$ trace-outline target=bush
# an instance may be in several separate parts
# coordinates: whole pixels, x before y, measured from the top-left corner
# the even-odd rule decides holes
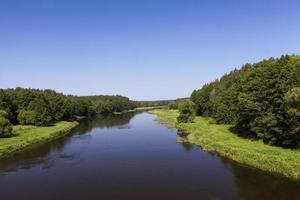
[[[31,115],[35,117],[34,124],[38,126],[44,126],[49,125],[52,120],[50,107],[49,104],[49,103],[45,97],[41,96],[42,97],[37,98],[29,103],[28,110],[29,110],[35,113],[30,113]]]
[[[171,110],[175,110],[178,109],[178,104],[176,102],[172,102],[168,104],[168,108]]]
[[[194,105],[191,101],[187,100],[188,101],[184,101],[180,102],[178,106],[180,114],[179,115],[177,118],[177,122],[180,123],[184,123],[193,122],[193,121],[195,117],[194,109]]]
[[[7,118],[8,115],[6,111],[0,110],[0,136],[4,135],[5,134],[11,134],[12,132],[12,126],[10,122]]]
[[[2,110],[0,110],[0,117],[7,118],[8,118],[8,113],[6,111]]]
[[[33,111],[21,110],[18,115],[18,120],[20,124],[25,125],[32,125],[36,124],[37,115],[36,112]]]
[[[287,110],[288,118],[287,123],[289,127],[288,128],[289,132],[284,135],[285,137],[285,145],[287,146],[291,146],[295,147],[296,146],[300,146],[300,87],[295,87],[290,90],[286,93],[284,98],[285,102],[286,110]]]
[[[210,117],[208,118],[207,119],[208,124],[218,124],[216,120],[213,118]]]

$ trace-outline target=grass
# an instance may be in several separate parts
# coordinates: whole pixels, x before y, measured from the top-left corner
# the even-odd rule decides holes
[[[62,136],[70,132],[71,129],[78,125],[78,122],[69,122],[63,121],[54,124],[53,126],[44,127],[30,126],[26,126],[18,125],[13,127],[13,133],[15,136],[7,138],[0,138],[0,158],[9,157],[15,153],[23,150],[33,146],[33,145],[38,144],[44,143]]]
[[[300,150],[292,150],[273,146],[265,145],[261,140],[252,140],[239,137],[230,131],[230,125],[219,125],[211,123],[210,119],[197,116],[194,123],[178,124],[175,119],[178,115],[178,111],[170,110],[154,110],[149,112],[158,116],[158,121],[170,127],[175,127],[188,133],[187,140],[192,143],[199,146],[205,151],[214,152],[240,163],[269,172],[279,174],[293,179],[300,180]]]

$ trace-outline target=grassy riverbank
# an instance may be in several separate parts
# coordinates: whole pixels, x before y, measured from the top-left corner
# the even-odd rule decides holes
[[[183,130],[189,133],[187,137],[188,141],[201,147],[203,150],[211,152],[216,152],[221,155],[243,164],[266,171],[279,174],[291,178],[300,180],[300,150],[292,150],[266,145],[261,141],[256,141],[239,137],[231,132],[229,129],[231,125],[223,125],[211,124],[208,118],[198,117],[197,116],[194,123],[180,124],[176,124],[176,118],[178,115],[178,111],[170,110],[154,110],[149,112],[158,116],[158,121],[170,127],[175,127]]]
[[[43,143],[54,139],[62,136],[68,134],[71,129],[78,125],[78,122],[69,122],[63,121],[61,122],[55,123],[53,126],[45,127],[28,126],[24,126],[18,125],[13,127],[13,132],[15,136],[7,138],[0,138],[0,158],[7,157],[11,156],[14,153],[23,150],[32,146],[33,145]]]

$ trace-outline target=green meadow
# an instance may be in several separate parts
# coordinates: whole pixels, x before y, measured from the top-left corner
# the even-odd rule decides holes
[[[1,138],[0,141],[0,158],[7,157],[11,156],[12,154],[30,147],[37,144],[41,144],[65,135],[69,133],[71,129],[78,125],[78,122],[72,122],[63,121],[53,124],[52,126],[40,127],[28,125],[17,125],[13,127],[13,137]]]

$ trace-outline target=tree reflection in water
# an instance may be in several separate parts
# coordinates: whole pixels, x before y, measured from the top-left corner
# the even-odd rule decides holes
[[[29,170],[34,167],[39,166],[44,169],[47,169],[54,166],[55,160],[60,159],[70,160],[74,159],[75,154],[67,154],[63,153],[64,147],[77,135],[83,135],[89,133],[92,129],[97,128],[107,128],[111,127],[122,128],[131,128],[126,126],[130,121],[137,113],[123,113],[125,114],[113,115],[114,114],[106,115],[99,115],[92,119],[82,119],[77,127],[68,135],[48,143],[37,145],[34,147],[16,154],[10,158],[2,159],[0,163],[0,175],[5,175],[18,170]],[[49,154],[57,154],[54,156]]]

